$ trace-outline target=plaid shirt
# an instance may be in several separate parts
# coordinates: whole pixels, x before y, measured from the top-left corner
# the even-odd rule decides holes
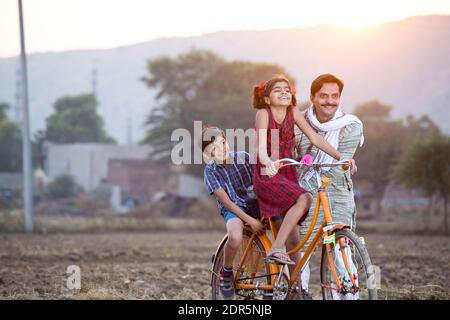
[[[220,165],[213,161],[207,164],[204,170],[204,181],[209,194],[213,194],[213,192],[221,188],[226,192],[232,202],[243,209],[247,213],[253,216],[257,215],[259,211],[257,205],[257,201],[250,198],[247,194],[247,189],[253,185],[253,173],[255,165],[250,164],[250,156],[247,152],[242,151],[238,152],[230,152],[230,158],[233,163],[226,165]],[[221,215],[223,215],[227,209],[216,198]]]

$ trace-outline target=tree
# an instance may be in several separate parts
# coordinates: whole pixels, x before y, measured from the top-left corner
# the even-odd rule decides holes
[[[7,172],[20,172],[22,169],[22,147],[21,132],[19,127],[14,123],[10,121],[7,117],[7,110],[9,109],[9,105],[5,103],[0,103],[0,171]]]
[[[438,195],[444,200],[444,219],[443,223],[445,232],[449,235],[448,218],[448,199],[450,192],[450,137],[435,132],[429,138],[424,141],[417,141],[406,149],[400,160],[394,169],[393,174],[394,179],[399,183],[409,188],[416,188],[421,190],[427,196]]]
[[[390,115],[392,107],[376,100],[372,100],[356,106],[354,113],[360,118],[364,125],[364,129],[365,143],[362,150],[356,153],[355,158],[358,164],[358,173],[355,179],[362,179],[368,181],[371,185],[374,196],[375,204],[372,209],[372,215],[376,218],[380,218],[381,210],[381,203],[383,199],[385,191],[392,179],[392,171],[394,167],[398,162],[403,152],[408,146],[424,139],[433,134],[440,133],[439,129],[428,116],[423,116],[416,118],[410,115],[406,119],[406,121],[398,120],[393,120]]]
[[[1,103],[0,104],[0,121],[8,120],[7,119],[7,111],[8,111],[10,107],[9,104],[3,102]]]
[[[45,134],[45,139],[53,142],[60,143],[92,142],[115,143],[114,139],[108,136],[104,128],[104,121],[97,113],[97,101],[94,95],[90,94],[83,94],[76,96],[66,96],[58,99],[54,105],[55,112],[46,119],[47,127]]]
[[[375,202],[375,206],[372,209],[372,215],[376,218],[380,218],[381,208],[381,204],[386,188],[391,180],[390,173],[392,167],[396,162],[401,153],[401,149],[404,143],[404,129],[401,121],[394,121],[390,119],[391,106],[383,104],[376,100],[372,100],[358,105],[355,109],[354,114],[360,118],[364,125],[364,130],[365,142],[362,150],[356,153],[355,158],[358,165],[358,169],[357,179],[363,179],[367,181],[371,184]]]
[[[245,130],[254,127],[254,113],[251,106],[252,86],[277,74],[283,74],[292,79],[283,68],[275,64],[259,63],[254,63],[243,61],[226,61],[210,51],[193,50],[174,58],[164,56],[148,61],[148,68],[149,76],[141,78],[150,88],[158,88],[156,98],[159,103],[151,111],[145,123],[148,128],[146,136],[142,142],[150,144],[153,148],[151,157],[168,160],[174,143],[170,141],[171,133],[178,128],[185,128],[192,133],[194,121],[201,121],[205,124],[217,125],[225,129],[230,128],[241,128]]]

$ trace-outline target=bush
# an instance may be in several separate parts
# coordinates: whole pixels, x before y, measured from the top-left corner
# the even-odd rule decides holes
[[[58,177],[48,185],[46,194],[49,198],[54,199],[59,199],[71,197],[76,195],[80,191],[80,187],[76,183],[73,176],[65,174]]]

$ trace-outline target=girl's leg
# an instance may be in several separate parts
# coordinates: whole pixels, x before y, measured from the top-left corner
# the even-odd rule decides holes
[[[293,249],[300,243],[301,239],[299,233],[299,227],[297,223],[293,228],[288,237],[286,243],[286,247],[287,251],[289,251]],[[301,257],[300,251],[298,251],[293,255],[291,256],[293,261],[297,263],[298,262],[300,261]],[[290,267],[291,271],[293,271],[294,267]]]
[[[279,230],[277,237],[273,243],[272,247],[277,248],[283,248],[289,236],[300,219],[303,215],[307,213],[312,203],[312,197],[310,193],[304,193],[298,198],[296,203],[289,209],[284,217],[283,221]]]
[[[237,251],[242,241],[244,224],[241,219],[237,218],[232,218],[228,220],[226,225],[228,237],[227,241],[225,245],[224,256],[224,265],[229,271],[233,265],[233,261]]]

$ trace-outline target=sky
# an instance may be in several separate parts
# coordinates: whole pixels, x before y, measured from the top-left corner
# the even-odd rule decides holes
[[[205,0],[23,0],[27,53],[87,49],[110,48],[143,42],[162,37],[202,35],[200,34],[228,30],[263,30],[277,28],[303,28],[325,23],[347,28],[355,29],[375,26],[382,23],[401,20],[410,16],[436,14],[450,14],[450,0],[296,0],[269,1],[265,0],[229,0],[223,1]],[[0,57],[16,56],[20,50],[17,0],[0,0]]]

